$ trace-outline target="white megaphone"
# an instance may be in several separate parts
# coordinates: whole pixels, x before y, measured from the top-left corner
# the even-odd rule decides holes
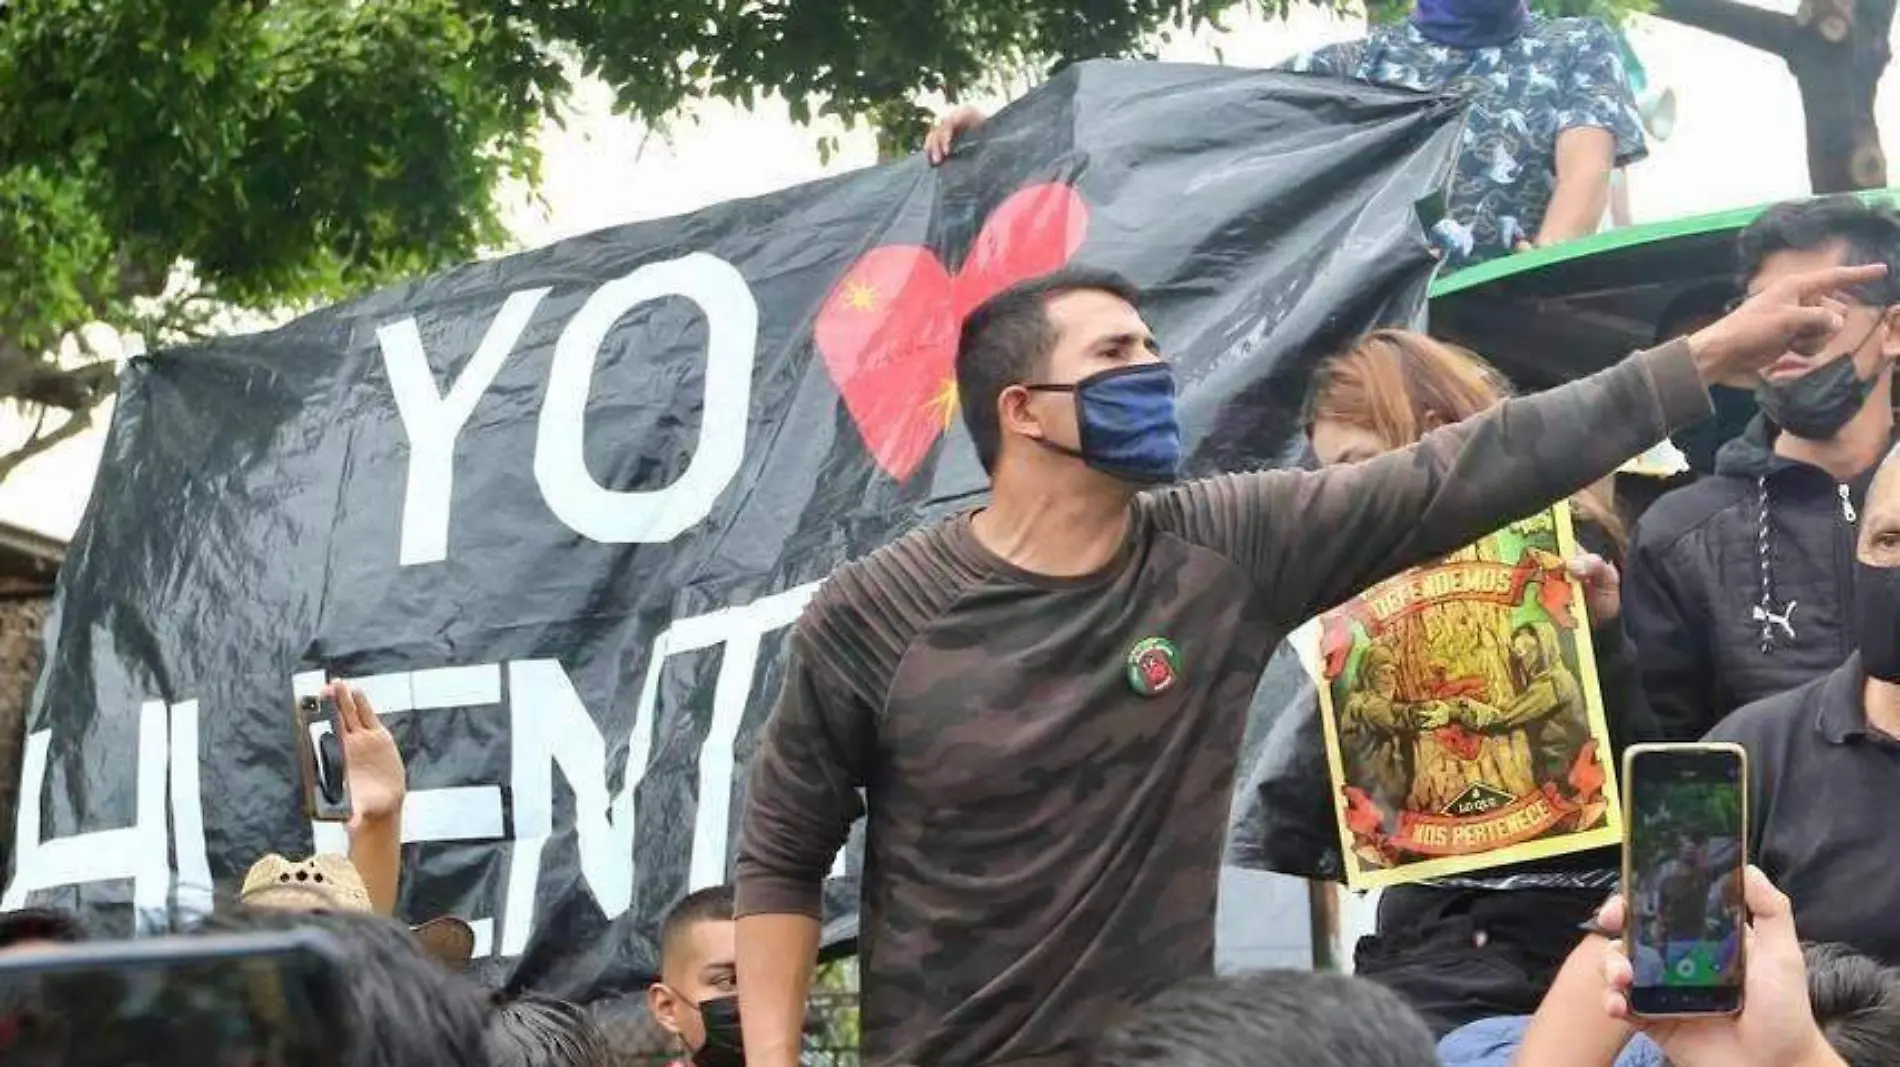
[[[1677,112],[1675,90],[1670,87],[1657,88],[1647,87],[1637,96],[1638,112],[1646,131],[1657,141],[1666,141],[1672,134],[1676,121]]]

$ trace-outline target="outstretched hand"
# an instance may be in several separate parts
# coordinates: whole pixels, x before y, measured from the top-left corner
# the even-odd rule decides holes
[[[1752,295],[1723,318],[1691,335],[1688,341],[1704,382],[1715,383],[1758,372],[1777,358],[1790,352],[1810,356],[1823,350],[1843,327],[1845,306],[1838,295],[1853,287],[1880,280],[1888,272],[1885,263],[1860,266],[1836,267],[1790,275]]]
[[[346,775],[352,805],[351,830],[357,830],[364,822],[390,819],[400,814],[406,794],[406,769],[394,739],[381,722],[368,698],[361,691],[340,683],[330,683],[327,692],[337,708],[338,727],[346,759]]]

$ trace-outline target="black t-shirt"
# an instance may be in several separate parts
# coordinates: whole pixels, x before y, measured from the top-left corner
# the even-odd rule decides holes
[[[1804,941],[1840,942],[1889,966],[1900,964],[1900,819],[1893,808],[1900,795],[1900,740],[1868,728],[1862,703],[1863,671],[1858,653],[1837,670],[1806,685],[1738,710],[1714,729],[1707,739],[1740,743],[1750,753],[1750,856],[1792,900],[1798,932]]]

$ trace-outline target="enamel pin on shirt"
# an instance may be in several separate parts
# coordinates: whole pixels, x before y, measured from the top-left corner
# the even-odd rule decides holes
[[[1149,637],[1136,642],[1129,651],[1126,659],[1128,681],[1134,691],[1145,697],[1155,697],[1172,688],[1178,679],[1178,650],[1172,642],[1163,637]]]

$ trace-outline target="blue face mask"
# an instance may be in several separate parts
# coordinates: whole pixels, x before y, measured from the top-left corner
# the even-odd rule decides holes
[[[1178,478],[1182,456],[1182,441],[1175,410],[1175,384],[1169,365],[1157,362],[1100,371],[1072,384],[1033,384],[1026,387],[1031,391],[1072,393],[1075,399],[1080,449],[1074,449],[1043,439],[1047,447],[1082,460],[1088,466],[1126,481],[1150,485]]]

